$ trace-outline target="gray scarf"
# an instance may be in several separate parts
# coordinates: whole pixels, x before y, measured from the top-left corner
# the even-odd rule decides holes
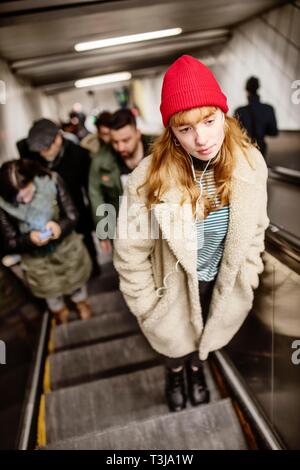
[[[42,177],[35,177],[33,181],[36,189],[32,201],[26,204],[18,203],[14,205],[5,201],[4,199],[0,197],[0,207],[9,214],[19,221],[19,228],[21,233],[28,233],[34,230],[39,231],[45,230],[45,225],[51,220],[57,219],[58,212],[58,208],[56,199],[57,195],[57,190],[54,177],[53,179],[47,175]]]

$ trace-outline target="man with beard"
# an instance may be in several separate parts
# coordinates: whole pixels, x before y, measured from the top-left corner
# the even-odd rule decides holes
[[[109,204],[113,205],[117,214],[119,207],[119,198],[122,194],[127,180],[128,174],[132,172],[143,158],[149,154],[149,148],[153,138],[149,136],[142,135],[141,131],[137,128],[135,117],[129,109],[122,109],[115,112],[112,116],[110,123],[110,143],[101,147],[98,153],[93,156],[90,170],[89,183],[89,195],[91,202],[94,219],[96,226],[103,216],[100,217],[96,215],[98,207],[102,204]],[[100,245],[105,254],[111,252],[111,243],[109,238],[103,239],[97,230],[97,235],[100,239]]]

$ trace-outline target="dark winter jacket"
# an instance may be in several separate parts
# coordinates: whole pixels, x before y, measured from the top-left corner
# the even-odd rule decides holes
[[[106,145],[101,147],[98,153],[93,156],[89,178],[89,197],[91,202],[93,217],[96,226],[100,219],[96,214],[97,208],[102,204],[112,204],[118,214],[119,206],[119,199],[123,192],[121,180],[121,174],[129,174],[132,170],[128,168],[121,157],[116,153],[111,145]],[[144,157],[148,155],[150,151],[150,146],[155,137],[142,135],[142,140],[144,152]]]
[[[77,145],[70,141],[63,139],[63,143],[62,148],[59,154],[53,162],[48,162],[38,154],[34,152],[30,152],[26,140],[21,141],[17,143],[21,158],[29,158],[39,162],[43,166],[59,174],[63,180],[70,194],[78,213],[78,220],[76,230],[81,233],[91,232],[94,227],[92,219],[90,206],[84,193],[87,195],[88,180],[90,165],[90,159],[89,152],[85,149]]]
[[[278,134],[277,124],[274,110],[272,106],[267,104],[261,103],[258,95],[249,97],[249,105],[237,108],[234,114],[248,134],[257,144],[263,156],[266,156],[267,149],[267,145],[265,141],[265,136],[277,136]]]
[[[59,239],[50,242],[46,245],[39,247],[32,243],[29,233],[23,234],[19,229],[19,224],[18,220],[6,212],[4,209],[0,208],[0,227],[1,237],[3,241],[3,249],[4,253],[32,253],[42,255],[47,252],[48,253],[50,248],[61,242],[76,226],[78,218],[78,213],[61,177],[56,174],[54,174],[57,190],[57,202],[59,210],[59,218],[57,222],[60,227],[62,232]]]

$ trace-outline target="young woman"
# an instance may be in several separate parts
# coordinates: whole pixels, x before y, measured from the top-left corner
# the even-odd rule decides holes
[[[74,230],[77,219],[77,213],[72,201],[59,175],[43,169],[35,162],[21,159],[7,162],[3,164],[0,170],[0,228],[4,241],[6,253],[20,253],[22,257],[21,264],[28,286],[36,297],[44,298],[58,323],[67,321],[69,314],[63,296],[70,295],[76,306],[81,318],[85,319],[91,317],[91,310],[87,300],[86,284],[91,272],[91,261],[80,237]]]
[[[267,199],[266,185],[267,168],[260,152],[253,146],[234,118],[227,117],[227,101],[211,71],[195,58],[185,55],[173,63],[164,76],[160,109],[165,129],[154,145],[152,155],[143,160],[129,178],[124,200],[121,206],[115,243],[114,264],[120,276],[120,288],[130,309],[136,316],[143,332],[153,348],[166,358],[166,399],[171,410],[176,411],[185,408],[187,397],[184,370],[186,365],[187,392],[193,406],[209,401],[209,394],[203,372],[203,361],[207,359],[209,353],[226,345],[240,328],[252,306],[253,291],[258,285],[258,275],[263,269],[261,254],[264,249],[264,234],[269,222],[266,211]],[[125,224],[128,230],[124,235]]]

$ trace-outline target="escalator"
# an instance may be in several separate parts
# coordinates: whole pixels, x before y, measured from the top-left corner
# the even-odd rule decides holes
[[[47,449],[245,449],[249,447],[230,397],[222,398],[209,367],[205,367],[205,374],[211,393],[211,403],[195,408],[190,407],[179,413],[170,413],[165,403],[164,392],[164,368],[160,357],[149,345],[141,333],[135,320],[128,310],[118,290],[92,295],[91,301],[95,315],[92,319],[85,322],[76,320],[66,325],[52,326],[44,377],[44,392],[40,401],[38,432],[38,447]]]
[[[255,294],[253,308],[238,333],[225,349],[230,358],[264,410],[274,430],[278,432],[286,448],[293,450],[300,449],[300,403],[299,399],[300,379],[299,369],[300,345],[300,318],[299,314],[300,296],[300,221],[298,215],[300,178],[299,165],[299,136],[297,150],[290,160],[290,167],[282,166],[286,163],[285,158],[290,152],[277,155],[274,166],[269,168],[268,189],[268,212],[270,223],[265,239],[265,251],[262,255],[265,270],[261,273],[259,286]]]
[[[292,362],[294,341],[300,341],[299,301],[300,271],[300,228],[297,216],[299,187],[299,168],[284,169],[280,164],[269,169],[268,192],[268,212],[271,222],[266,234],[266,250],[263,255],[264,267],[253,308],[240,331],[225,350],[212,354],[205,366],[205,375],[211,394],[210,404],[194,408],[189,405],[185,411],[170,414],[165,403],[164,392],[164,369],[162,358],[150,346],[142,334],[134,317],[129,311],[118,288],[117,274],[109,264],[103,265],[103,276],[89,281],[89,291],[94,317],[84,322],[74,318],[68,324],[57,326],[51,323],[49,313],[45,312],[22,415],[18,444],[19,449],[209,449],[221,449],[300,448],[299,365]],[[5,390],[1,412],[3,422],[19,419],[21,404],[16,392],[24,386],[28,371],[28,361],[19,365],[13,374],[4,374],[1,382]],[[39,313],[29,304],[29,313],[22,315],[23,307],[7,318],[11,323],[16,317],[27,325],[30,316],[36,316],[40,325]]]
[[[225,350],[213,353],[205,366],[205,375],[211,394],[211,403],[194,408],[190,406],[178,413],[170,413],[165,403],[164,392],[164,368],[161,356],[154,351],[141,333],[134,317],[129,311],[118,289],[117,275],[110,264],[105,265],[104,276],[88,285],[94,316],[85,322],[76,319],[65,325],[51,326],[44,360],[40,359],[40,370],[43,376],[42,385],[36,389],[31,405],[37,408],[35,415],[31,412],[31,443],[24,438],[19,448],[58,449],[87,449],[124,450],[157,449],[161,450],[228,449],[234,450],[299,448],[300,408],[297,401],[299,386],[299,375],[290,360],[290,345],[295,336],[300,336],[300,322],[295,307],[299,293],[299,245],[300,235],[297,218],[293,217],[299,185],[291,175],[277,177],[280,172],[271,170],[268,185],[270,226],[266,233],[266,250],[263,256],[265,266],[252,310],[239,333]],[[289,406],[290,396],[293,401],[296,405]]]

